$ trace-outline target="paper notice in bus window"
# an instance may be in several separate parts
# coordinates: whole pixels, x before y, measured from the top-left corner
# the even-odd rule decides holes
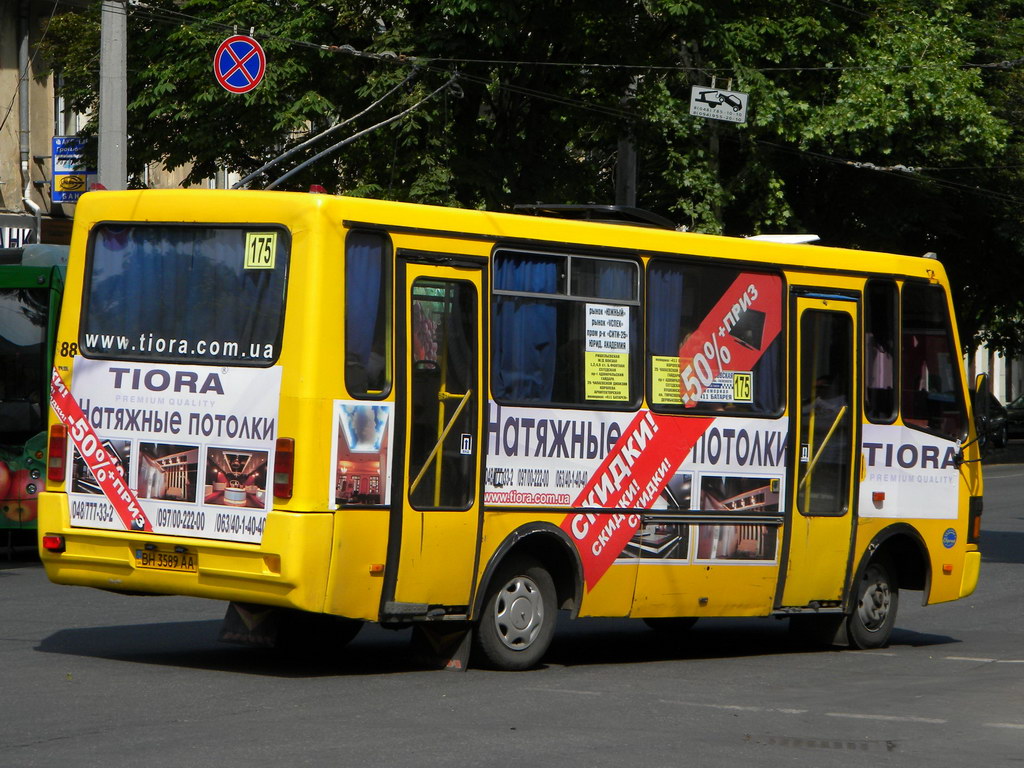
[[[277,232],[247,232],[245,236],[245,246],[244,269],[273,269],[275,265],[275,259],[277,247]]]
[[[585,360],[586,370],[585,384],[587,400],[625,401],[629,399],[629,384],[628,355],[587,352]]]
[[[588,303],[586,307],[585,338],[585,395],[587,400],[625,401],[629,399],[629,352],[630,348],[629,307]]]
[[[651,372],[652,402],[658,404],[682,404],[680,388],[679,359],[675,356],[652,356],[651,361]]]
[[[752,372],[724,372],[717,375],[704,390],[701,398],[703,402],[733,403],[738,402],[752,402]]]

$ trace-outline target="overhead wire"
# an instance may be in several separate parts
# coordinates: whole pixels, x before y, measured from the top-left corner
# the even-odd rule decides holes
[[[888,174],[912,180],[931,184],[938,188],[946,188],[969,193],[1004,203],[1024,203],[1024,197],[951,180],[933,177],[919,172],[926,169],[909,166],[880,166],[872,163],[843,158],[811,150],[797,148],[761,139],[749,139],[755,143],[777,151],[809,157],[822,162],[834,164],[856,169]]]
[[[347,44],[323,44],[264,34],[265,38],[300,47],[382,61],[411,62],[428,71],[441,71],[440,64],[474,64],[487,66],[544,67],[576,68],[582,70],[607,70],[665,72],[790,72],[903,71],[925,69],[950,68],[950,63],[899,65],[877,65],[766,67],[705,67],[586,62],[561,62],[444,57],[424,57],[387,51],[377,52],[364,51]],[[923,167],[880,167],[871,163],[838,158],[822,153],[795,147],[785,147],[763,140],[753,139],[757,143],[820,160],[876,172],[899,173],[907,177],[1005,202],[1021,202],[1022,198],[1012,195],[922,174]],[[619,119],[635,119],[636,115],[628,110],[507,83],[495,83],[489,79],[461,71],[458,80],[487,88],[495,88],[529,98],[538,99]],[[142,13],[155,20],[195,23],[228,30],[246,29],[246,25],[212,21],[182,12],[151,6],[143,0],[127,0],[137,13]],[[310,164],[371,131],[395,121],[423,103],[424,99],[409,109],[353,136],[316,155],[275,181],[275,186]],[[1015,69],[1024,65],[1024,56],[1016,59],[993,62],[954,64],[957,69]],[[820,0],[826,5],[853,11],[828,0]],[[446,84],[426,98],[430,98],[450,85]],[[319,137],[311,137],[304,145],[314,142]]]
[[[386,99],[405,86],[416,76],[419,70],[415,69],[399,83],[388,91],[384,95],[356,114],[331,126],[325,130],[313,136],[274,158],[233,185],[233,188],[241,188],[260,175],[308,147],[332,134],[361,117],[383,103]]]
[[[430,99],[453,86],[459,76],[453,76],[449,81],[406,109],[376,124],[354,134],[315,155],[292,169],[267,185],[265,189],[273,189],[292,176],[315,162],[326,157],[346,145],[351,143],[373,131],[392,123],[406,116]]]

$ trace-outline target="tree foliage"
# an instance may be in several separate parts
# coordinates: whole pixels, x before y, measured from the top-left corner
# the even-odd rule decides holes
[[[312,153],[423,101],[405,117],[367,134],[287,180],[286,188],[303,188],[314,182],[341,193],[500,210],[522,202],[613,202],[619,140],[630,138],[638,152],[637,204],[667,215],[692,229],[733,234],[802,230],[816,232],[828,244],[915,254],[936,251],[952,274],[967,344],[987,327],[989,340],[1009,352],[1024,351],[1024,308],[1017,294],[1024,272],[1021,216],[1024,0],[876,0],[867,3],[850,0],[554,0],[515,4],[492,0],[230,0],[151,0],[132,5],[129,20],[129,164],[136,172],[150,162],[189,167],[193,183],[225,166],[246,174],[290,147],[365,109],[405,79],[409,81],[367,114],[253,184],[259,187]],[[65,95],[76,109],[96,108],[98,10],[56,19],[46,42],[48,56],[63,73]],[[252,30],[268,53],[267,79],[252,93],[237,96],[220,89],[212,75],[212,54],[226,35]],[[711,84],[749,93],[749,117],[743,125],[689,116],[690,87]],[[456,74],[456,84],[428,97]]]

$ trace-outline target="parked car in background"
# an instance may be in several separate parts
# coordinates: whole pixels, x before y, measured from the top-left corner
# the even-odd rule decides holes
[[[990,448],[1002,448],[1006,446],[1009,437],[1008,410],[993,394],[988,393],[988,404],[987,409],[977,409],[975,417],[979,443],[983,450]],[[1019,404],[1020,428],[1024,433],[1024,396],[1014,401]]]
[[[1009,437],[1024,437],[1024,395],[1021,395],[1006,405],[1007,416],[1006,419],[1007,433]]]

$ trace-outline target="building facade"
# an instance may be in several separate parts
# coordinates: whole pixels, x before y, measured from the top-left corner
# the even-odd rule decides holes
[[[51,13],[67,11],[69,5],[82,4],[63,1],[56,6],[50,0],[0,0],[0,247],[12,247],[31,242],[67,243],[70,236],[70,224],[74,206],[52,202],[52,148],[54,135],[72,135],[81,127],[81,117],[68,113],[55,93],[54,78],[48,71],[48,65],[37,51],[37,46],[45,33]]]

